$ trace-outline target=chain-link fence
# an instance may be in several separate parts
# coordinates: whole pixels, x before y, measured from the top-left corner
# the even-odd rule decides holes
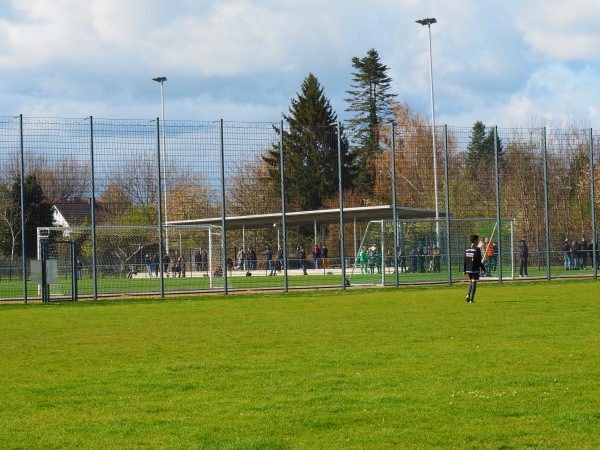
[[[292,288],[427,282],[451,282],[462,277],[462,254],[471,233],[487,239],[482,249],[488,262],[489,276],[500,281],[520,275],[522,262],[526,263],[525,275],[549,278],[574,275],[597,276],[596,217],[598,206],[594,191],[598,181],[598,134],[590,130],[567,130],[436,127],[435,151],[430,127],[404,120],[380,127],[376,149],[363,153],[348,143],[342,123],[309,128],[286,123],[256,123],[141,120],[59,119],[1,117],[0,122],[0,298],[37,298],[38,286],[30,283],[30,260],[39,258],[39,239],[75,241],[80,269],[79,296],[97,297],[103,295],[271,288],[285,290]],[[523,242],[527,245],[528,257],[521,261]]]

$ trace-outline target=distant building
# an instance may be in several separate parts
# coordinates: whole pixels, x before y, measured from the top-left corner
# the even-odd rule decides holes
[[[91,226],[92,222],[91,206],[89,202],[83,201],[78,201],[74,202],[67,202],[55,203],[52,208],[53,214],[53,226],[66,227]],[[99,208],[96,205],[96,214]]]

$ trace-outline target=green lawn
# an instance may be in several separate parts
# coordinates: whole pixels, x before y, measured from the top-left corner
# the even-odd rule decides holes
[[[66,303],[0,305],[0,374],[0,448],[61,448],[383,449],[387,448],[600,449],[600,366],[597,359],[600,346],[600,298],[595,280],[479,284],[475,305],[465,303],[466,285],[365,289],[341,291],[216,296],[122,301],[113,300]]]

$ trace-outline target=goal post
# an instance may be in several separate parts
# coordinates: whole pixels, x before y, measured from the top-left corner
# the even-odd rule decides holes
[[[464,219],[452,218],[450,222],[449,249],[446,238],[446,219],[438,221],[443,238],[437,243],[435,219],[405,219],[397,221],[397,242],[394,242],[394,222],[390,220],[376,220],[368,222],[360,238],[349,278],[352,284],[360,284],[383,285],[391,282],[390,275],[394,275],[395,263],[393,258],[397,259],[398,272],[402,280],[409,282],[434,281],[448,280],[449,276],[462,275],[462,266],[464,250],[468,245],[468,239],[471,234],[478,234],[482,240],[488,236],[490,243],[501,241],[501,253],[492,261],[492,276],[503,276],[514,277],[515,264],[514,251],[514,218],[502,218],[500,230],[496,218],[474,218]]]
[[[212,288],[222,284],[214,281],[213,269],[219,265],[222,260],[221,239],[221,227],[217,225],[169,225],[168,232],[171,238],[171,249],[160,248],[158,226],[95,226],[95,240],[96,258],[93,257],[92,234],[92,227],[38,227],[37,234],[38,260],[41,256],[42,241],[49,252],[47,257],[58,261],[58,272],[60,277],[71,266],[67,264],[68,257],[67,248],[57,243],[67,240],[75,243],[82,278],[89,279],[96,277],[102,281],[98,291],[135,293],[136,287],[112,282],[115,278],[153,278],[179,276],[198,277],[203,280],[198,283],[198,289]],[[181,257],[184,262],[179,272],[174,271],[174,263]],[[197,266],[194,261],[197,252],[205,262]],[[171,261],[167,264],[164,257],[168,252]],[[161,252],[163,256],[163,267],[159,264]],[[167,232],[167,227],[163,227],[163,233]],[[93,289],[87,284],[87,289]]]

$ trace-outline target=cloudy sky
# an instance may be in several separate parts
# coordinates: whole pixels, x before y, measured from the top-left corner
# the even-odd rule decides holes
[[[364,57],[369,49],[375,47],[393,79],[393,92],[419,112],[430,115],[429,53],[427,28],[415,23],[416,18],[435,17],[439,22],[432,26],[433,65],[437,124],[470,127],[477,120],[502,127],[537,125],[557,127],[575,123],[585,127],[600,128],[600,2],[585,0],[369,0],[0,0],[0,115],[41,117],[145,119],[160,116],[160,87],[151,78],[165,75],[165,119],[278,122],[309,72],[317,76],[340,119],[348,119],[346,93],[352,81],[351,57]]]

